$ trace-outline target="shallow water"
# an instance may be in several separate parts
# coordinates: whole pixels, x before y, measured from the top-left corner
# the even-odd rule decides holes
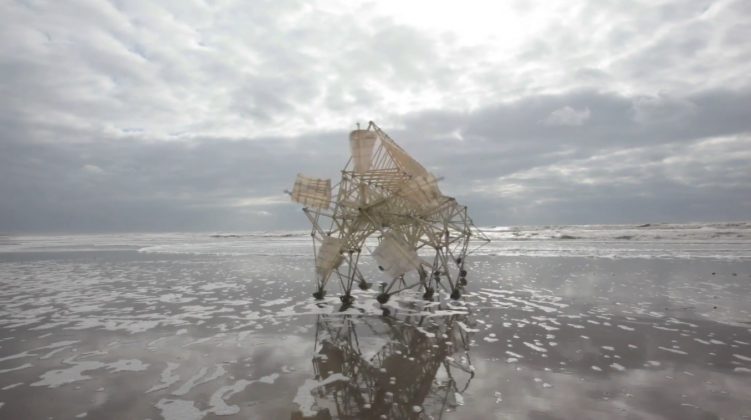
[[[334,284],[326,300],[317,304],[311,297],[311,259],[299,238],[282,235],[251,239],[200,237],[201,252],[177,253],[175,247],[196,248],[183,237],[122,239],[96,237],[49,240],[6,239],[0,258],[0,418],[284,418],[313,418],[326,412],[337,418],[529,418],[536,419],[599,418],[662,419],[749,418],[751,398],[751,262],[743,252],[749,245],[739,240],[730,256],[681,257],[653,255],[638,258],[622,253],[613,258],[557,257],[530,255],[477,255],[469,259],[470,281],[460,302],[451,302],[443,292],[440,301],[425,303],[417,293],[405,292],[386,304],[391,315],[385,317],[373,291],[357,291],[355,306],[341,313]],[[366,260],[365,273],[377,281],[373,267]],[[226,248],[244,249],[237,253],[212,251]],[[592,240],[575,246],[598,247]],[[658,244],[670,252],[671,244]]]

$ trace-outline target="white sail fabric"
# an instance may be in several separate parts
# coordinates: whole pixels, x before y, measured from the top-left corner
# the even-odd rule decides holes
[[[316,257],[316,267],[318,274],[325,277],[329,274],[342,263],[343,257],[341,254],[341,250],[344,243],[342,239],[327,236],[323,238]]]
[[[329,209],[331,200],[331,181],[328,179],[319,179],[307,177],[298,173],[291,195],[292,200],[308,207]]]
[[[415,177],[406,182],[398,194],[418,209],[427,209],[439,205],[444,197],[438,187],[438,179],[433,175],[429,173],[427,175]]]
[[[375,131],[361,130],[356,130],[351,132],[350,137],[350,146],[355,172],[362,173],[370,170],[374,146],[377,138]]]
[[[400,170],[412,176],[424,176],[429,175],[428,171],[418,162],[392,140],[384,137],[381,142],[388,152],[391,158]]]
[[[409,271],[417,269],[421,264],[421,260],[414,249],[402,239],[392,232],[387,232],[384,236],[379,246],[372,253],[378,264],[380,269],[386,273],[389,277],[393,278],[403,274]]]

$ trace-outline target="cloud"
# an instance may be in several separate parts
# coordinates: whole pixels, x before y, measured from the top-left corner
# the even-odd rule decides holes
[[[588,107],[580,110],[577,110],[569,106],[565,106],[550,113],[544,121],[544,124],[555,126],[579,126],[584,124],[590,117],[591,113]]]
[[[636,122],[642,124],[649,124],[678,121],[690,118],[697,113],[697,106],[689,100],[685,98],[674,98],[663,95],[657,95],[653,96],[643,96],[635,98],[633,102],[633,115]]]
[[[95,165],[88,164],[84,164],[81,169],[85,172],[93,174],[102,174],[104,171],[99,167]]]
[[[197,230],[303,227],[305,221],[283,195],[297,171],[334,179],[347,159],[346,133],[358,122],[376,121],[432,171],[445,178],[442,189],[468,203],[481,224],[623,220],[744,218],[749,213],[747,137],[751,133],[750,30],[747,1],[689,2],[667,0],[655,5],[592,1],[430,5],[430,14],[420,2],[261,1],[251,8],[240,2],[13,2],[0,4],[0,195],[0,231]]]
[[[633,108],[642,98],[574,91],[568,94],[539,96],[464,113],[436,111],[406,115],[400,128],[383,127],[407,150],[443,179],[442,190],[468,204],[476,221],[482,224],[514,224],[675,220],[736,219],[748,214],[751,179],[751,121],[742,118],[741,110],[729,125],[727,109],[740,109],[751,100],[751,93],[709,92],[684,98],[695,106],[695,112],[670,119],[650,118],[640,122],[633,118]],[[348,157],[347,131],[328,131],[305,136],[246,139],[200,138],[187,142],[114,137],[88,143],[33,143],[11,133],[0,145],[0,195],[13,198],[0,203],[0,230],[47,230],[80,231],[105,230],[244,230],[305,227],[305,219],[284,193],[298,172],[335,179]],[[539,123],[541,117],[566,106],[576,109],[595,109],[583,126],[548,126]]]

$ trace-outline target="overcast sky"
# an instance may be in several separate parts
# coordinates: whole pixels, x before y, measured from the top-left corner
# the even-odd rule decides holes
[[[751,6],[748,0],[714,1],[446,1],[251,1],[64,1],[9,0],[0,3],[0,232],[195,231],[238,231],[305,228],[307,219],[282,191],[290,187],[297,172],[319,177],[335,177],[348,158],[348,132],[359,122],[375,121],[436,175],[444,177],[441,190],[468,204],[477,225],[624,223],[751,220]]]

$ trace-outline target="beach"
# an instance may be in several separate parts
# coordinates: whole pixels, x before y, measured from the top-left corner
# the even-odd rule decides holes
[[[363,258],[364,275],[375,284],[370,290],[355,290],[355,305],[342,311],[336,283],[331,283],[325,300],[313,300],[313,255],[307,232],[13,236],[0,237],[0,418],[19,419],[120,418],[124,419],[281,418],[549,419],[588,418],[664,419],[751,418],[751,223],[506,227],[483,228],[493,241],[467,258],[468,282],[459,300],[453,302],[445,291],[431,303],[423,300],[419,291],[402,291],[382,307],[376,300],[380,272],[368,257]]]

